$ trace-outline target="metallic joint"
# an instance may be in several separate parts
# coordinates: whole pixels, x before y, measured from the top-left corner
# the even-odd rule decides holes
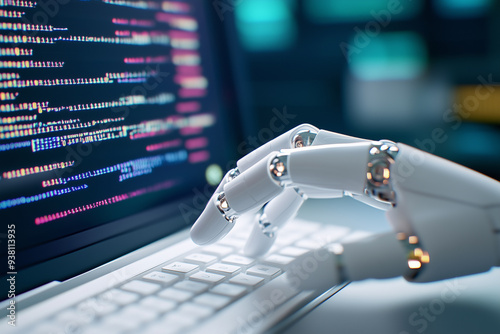
[[[383,141],[374,142],[369,151],[369,157],[367,166],[366,183],[364,190],[365,194],[379,201],[395,205],[396,199],[396,195],[391,184],[391,167],[394,163],[399,150],[395,143],[387,140],[381,140]]]
[[[293,138],[292,143],[292,147],[295,148],[299,148],[309,146],[311,146],[313,142],[317,135],[317,132],[312,130],[302,130],[297,133]]]
[[[278,184],[283,185],[287,184],[291,182],[290,176],[288,172],[288,154],[284,153],[279,153],[276,157],[272,159],[269,166],[269,170],[271,174],[271,176]]]
[[[397,238],[403,245],[403,246],[407,252],[408,273],[404,277],[408,280],[415,279],[425,266],[426,264],[430,262],[430,256],[428,252],[424,250],[420,244],[419,239],[416,235],[409,235],[405,233],[398,233]]]
[[[264,213],[260,216],[259,221],[259,225],[264,235],[270,238],[274,238],[275,234],[275,232],[279,229],[271,223],[268,219],[267,215]]]
[[[304,193],[300,188],[294,187],[293,188],[297,194],[301,197],[302,197],[303,200],[307,200],[308,198],[307,194]]]
[[[235,211],[230,207],[228,203],[224,192],[220,192],[217,196],[215,204],[219,211],[228,222],[232,223],[236,222],[235,221],[238,217],[235,213]]]
[[[236,177],[240,175],[240,172],[238,168],[237,167],[232,169],[228,172],[227,181],[228,182],[229,182],[236,178]]]

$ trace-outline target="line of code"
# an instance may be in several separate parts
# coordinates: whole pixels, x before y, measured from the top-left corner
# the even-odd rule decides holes
[[[214,144],[220,135],[218,115],[220,104],[212,97],[215,73],[207,70],[212,60],[208,42],[203,40],[201,12],[189,1],[98,0],[57,3],[57,8],[48,6],[43,2],[16,0],[0,0],[0,130],[0,220],[22,222],[19,226],[20,233],[36,228],[39,233],[26,246],[76,233],[132,214],[175,198],[174,189],[190,189],[196,180],[204,178],[204,170],[213,157],[221,155],[219,146]]]

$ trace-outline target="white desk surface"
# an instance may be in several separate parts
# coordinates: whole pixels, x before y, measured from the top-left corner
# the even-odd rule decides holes
[[[402,278],[383,280],[369,280],[352,283],[284,331],[286,334],[313,333],[381,333],[402,334],[467,333],[500,334],[500,267],[486,273],[437,282],[421,284],[407,282]],[[384,213],[350,199],[339,199],[335,200],[310,200],[301,210],[299,214],[300,218],[348,226],[353,228],[379,232],[391,230],[385,219]]]

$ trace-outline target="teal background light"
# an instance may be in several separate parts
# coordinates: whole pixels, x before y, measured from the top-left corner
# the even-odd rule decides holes
[[[284,131],[303,123],[310,123],[337,132],[365,138],[388,138],[413,145],[416,138],[427,139],[437,127],[445,129],[449,138],[445,144],[437,145],[434,153],[463,164],[500,180],[500,150],[485,144],[484,138],[489,134],[488,141],[500,144],[500,124],[491,122],[463,119],[459,128],[442,117],[455,103],[455,92],[463,85],[479,85],[478,75],[497,83],[500,79],[500,38],[500,1],[490,0],[220,0],[232,6],[229,14],[235,14],[237,32],[242,45],[248,71],[247,103],[252,106],[257,128],[268,128],[285,105],[289,114]],[[475,142],[481,146],[479,155],[473,152]],[[384,122],[385,117],[390,118],[390,122]]]
[[[413,1],[403,0],[357,0],[353,1],[343,0],[306,0],[304,3],[306,13],[313,22],[320,23],[335,23],[365,21],[374,19],[372,12],[378,12],[388,9],[389,3],[396,3],[403,9],[399,13],[392,15],[392,18],[398,20],[405,19],[409,19],[419,14],[423,7],[424,1],[417,0]]]
[[[237,27],[243,46],[250,51],[273,51],[286,49],[293,45],[295,41],[297,33],[297,27],[293,16],[293,12],[295,5],[295,1],[287,0],[244,0],[239,3],[235,9]]]
[[[442,16],[452,18],[456,18],[475,17],[480,16],[486,13],[491,6],[493,1],[491,0],[434,0],[434,5],[436,12]]]
[[[409,79],[415,78],[422,74],[425,70],[427,62],[427,56],[426,47],[424,41],[417,33],[411,32],[396,32],[392,33],[384,33],[373,38],[366,47],[358,49],[358,53],[353,53],[351,57],[351,61],[349,65],[350,69],[355,76],[363,80],[386,80]]]

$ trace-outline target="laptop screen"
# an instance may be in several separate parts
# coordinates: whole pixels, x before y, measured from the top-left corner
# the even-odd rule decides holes
[[[59,1],[45,2],[8,0],[1,3],[2,29],[0,72],[0,218],[5,234],[8,226],[15,225],[16,245],[18,269],[32,265],[140,227],[145,223],[144,216],[127,222],[123,219],[180,199],[208,181],[215,185],[223,175],[234,138],[229,130],[234,123],[228,112],[227,95],[232,94],[223,75],[224,46],[214,26],[221,23],[212,7],[202,0],[180,1],[107,0],[97,1]],[[170,210],[167,216],[182,214],[181,210]],[[186,225],[185,223],[171,227],[172,231]],[[7,247],[2,247],[3,256],[7,253]]]

